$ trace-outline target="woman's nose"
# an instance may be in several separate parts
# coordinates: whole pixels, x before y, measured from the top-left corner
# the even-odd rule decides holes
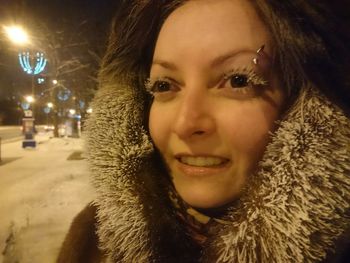
[[[179,101],[176,117],[173,124],[173,130],[175,134],[177,134],[180,139],[184,140],[189,139],[195,137],[200,137],[202,138],[209,135],[213,133],[215,129],[215,121],[213,109],[209,98],[205,94],[197,93],[193,93],[184,95]]]

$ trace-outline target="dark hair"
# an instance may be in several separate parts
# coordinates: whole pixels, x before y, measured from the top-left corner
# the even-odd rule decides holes
[[[350,50],[347,46],[350,41],[349,28],[344,24],[346,12],[342,13],[338,11],[349,8],[344,4],[338,9],[334,2],[325,1],[285,0],[250,0],[270,31],[275,45],[276,61],[282,75],[281,79],[284,86],[296,96],[303,85],[311,82],[325,95],[343,109],[346,114],[350,116]],[[137,87],[142,87],[148,74],[157,37],[162,24],[169,14],[187,0],[127,0],[122,3],[120,10],[114,20],[108,48],[104,58],[100,74],[101,86],[106,81],[126,82]]]
[[[112,80],[115,76],[121,82],[138,81],[132,84],[144,85],[144,81],[148,74],[150,67],[156,40],[160,29],[167,16],[181,4],[185,0],[124,0],[112,22],[112,29],[110,34],[109,43],[102,65],[100,73],[100,79],[102,82]]]
[[[283,1],[273,0],[255,0],[254,4],[271,33],[276,49],[276,55],[277,63],[282,73],[282,80],[285,86],[296,93],[302,85],[308,82],[312,83],[325,95],[343,109],[350,116],[350,50],[347,46],[350,40],[350,33],[346,24],[350,23],[341,16],[340,10],[349,10],[348,6],[343,4],[341,5],[328,1],[316,1],[294,0]]]

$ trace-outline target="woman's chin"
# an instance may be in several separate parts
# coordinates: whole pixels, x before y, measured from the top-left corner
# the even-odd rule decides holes
[[[186,203],[192,207],[200,209],[213,209],[223,207],[237,199],[239,196],[239,194],[234,194],[226,196],[221,193],[210,192],[206,191],[184,191],[178,190],[178,192],[180,196]]]
[[[179,173],[173,173],[173,182],[176,190],[180,197],[188,204],[193,207],[204,209],[216,208],[224,206],[231,203],[240,197],[246,181],[245,173],[236,174],[234,177],[233,172],[229,173],[220,174],[220,176],[210,176],[201,178],[197,180],[191,180]]]

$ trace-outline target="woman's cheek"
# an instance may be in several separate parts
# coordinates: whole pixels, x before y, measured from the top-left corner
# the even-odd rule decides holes
[[[166,147],[167,141],[170,135],[171,128],[170,123],[171,125],[171,116],[164,111],[165,110],[157,106],[152,106],[150,111],[149,124],[149,129],[151,138],[157,148],[162,152],[166,149]]]
[[[222,124],[224,128],[223,129],[227,135],[224,137],[228,137],[232,150],[238,154],[253,156],[255,155],[260,156],[264,150],[269,140],[269,134],[274,128],[274,122],[277,115],[275,111],[271,111],[271,107],[266,106],[262,108],[258,105],[254,107],[247,108],[236,113],[232,112],[231,118],[226,117],[226,122],[224,118]]]

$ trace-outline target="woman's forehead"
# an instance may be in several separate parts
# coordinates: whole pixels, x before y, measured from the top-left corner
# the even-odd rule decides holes
[[[211,63],[216,61],[225,56],[231,56],[235,53],[245,52],[249,51],[254,52],[263,44],[267,45],[266,52],[270,53],[269,49],[271,48],[269,34],[264,24],[258,16],[254,8],[244,0],[199,0],[197,1],[189,1],[177,9],[167,18],[162,27],[157,40],[154,54],[153,61],[172,61],[189,57],[200,60],[207,57]]]
[[[194,29],[198,30],[202,30],[214,27],[218,32],[225,31],[225,25],[232,27],[235,29],[254,31],[258,31],[266,28],[256,11],[253,5],[248,0],[192,0],[186,2],[174,10],[168,17],[162,27],[162,31],[165,28],[186,34],[189,31]]]

